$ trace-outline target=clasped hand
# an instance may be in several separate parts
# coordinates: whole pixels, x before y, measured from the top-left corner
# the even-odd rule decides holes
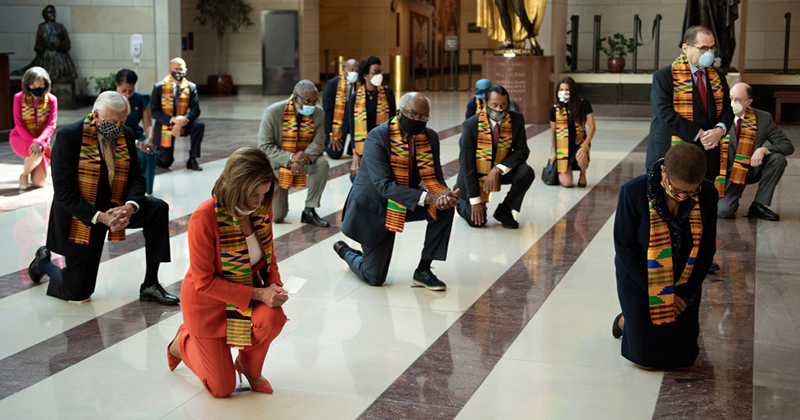
[[[710,150],[718,146],[718,144],[725,133],[721,127],[716,127],[709,130],[702,130],[700,135],[699,140],[703,146],[706,150]]]
[[[42,153],[43,149],[43,147],[39,144],[35,142],[33,142],[29,147],[29,152],[32,157],[36,157]]]
[[[292,155],[291,160],[291,169],[292,175],[299,175],[307,164],[310,163],[310,156],[307,152],[303,151],[298,151]]]
[[[132,204],[129,203],[122,206],[113,208],[101,213],[98,217],[98,222],[102,223],[107,226],[111,232],[114,232],[125,229],[130,223],[130,219],[134,212],[134,208]]]
[[[269,308],[276,308],[282,306],[288,299],[287,291],[277,284],[272,282],[270,285],[265,288],[254,288],[252,299],[265,303]]]
[[[425,203],[434,205],[436,209],[442,210],[446,210],[457,206],[460,189],[457,189],[453,191],[446,191],[441,193],[435,194],[427,194],[425,198]]]

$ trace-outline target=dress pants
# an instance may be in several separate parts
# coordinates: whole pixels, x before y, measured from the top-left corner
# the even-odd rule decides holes
[[[150,154],[137,149],[137,153],[141,171],[146,181],[146,194],[153,194],[153,186],[157,159],[157,155],[154,153]]]
[[[48,284],[47,295],[66,300],[85,300],[94,293],[98,270],[102,254],[103,246],[108,230],[104,226],[100,228],[92,228],[90,235],[90,244],[100,243],[100,246],[87,246],[84,254],[77,257],[65,257],[66,265],[61,271],[61,282],[51,276],[51,280]],[[168,218],[168,204],[159,199],[146,197],[141,203],[140,209],[132,217],[127,229],[143,228],[147,264],[170,262],[170,252]]]
[[[215,397],[227,397],[234,391],[236,384],[236,373],[233,359],[225,337],[219,338],[204,338],[193,336],[191,332],[184,329],[179,338],[178,344],[182,360],[199,378],[208,392]],[[267,352],[271,343],[281,331],[286,321],[286,317],[281,307],[271,308],[261,302],[256,302],[254,308],[251,320],[253,325],[252,334],[252,347],[245,350],[239,350],[239,360],[246,373],[250,376],[256,378],[260,377]]]
[[[191,139],[190,153],[189,154],[190,158],[196,158],[200,157],[201,148],[201,144],[204,136],[205,126],[202,120],[197,119],[189,123],[185,128],[185,132]],[[157,150],[158,156],[158,165],[167,168],[171,166],[174,161],[174,142],[178,140],[177,138],[173,138],[173,146],[168,148],[160,146],[160,136],[159,138]]]
[[[328,179],[329,164],[327,160],[320,156],[316,161],[307,165],[307,196],[305,206],[308,208],[316,208],[320,206],[320,200],[326,183]],[[288,190],[275,185],[272,204],[273,216],[273,222],[278,223],[282,221],[288,213]]]
[[[785,156],[779,153],[772,153],[765,156],[761,165],[757,167],[753,167],[749,168],[744,185],[735,184],[726,180],[725,197],[720,199],[718,205],[718,216],[721,218],[729,218],[734,216],[739,206],[739,202],[746,185],[757,183],[759,184],[757,192],[754,199],[754,202],[767,206],[771,205],[774,191],[784,172],[787,162]]]
[[[501,177],[501,184],[506,185],[511,184],[511,187],[503,202],[512,209],[519,212],[526,193],[532,184],[535,178],[534,170],[525,163],[515,166],[511,171]],[[468,223],[471,227],[480,227],[472,222],[471,213],[471,205],[466,194],[461,194],[459,199],[458,208],[459,213]],[[467,191],[465,187],[459,186],[463,191]]]
[[[389,232],[379,243],[370,247],[363,246],[363,255],[349,249],[345,251],[344,258],[354,273],[368,284],[375,286],[381,286],[386,280],[391,259],[395,237],[395,232]],[[426,230],[425,241],[422,253],[422,259],[443,261],[446,259],[454,212],[453,208],[446,210],[437,210],[437,220],[433,219],[428,212],[428,206],[418,206],[415,210],[406,212],[406,222],[427,220],[428,224]]]

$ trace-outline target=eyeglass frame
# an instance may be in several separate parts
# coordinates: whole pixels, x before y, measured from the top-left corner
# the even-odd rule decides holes
[[[665,173],[664,179],[666,184],[670,191],[676,197],[685,199],[687,197],[691,197],[700,193],[702,188],[702,184],[699,184],[697,188],[693,192],[685,191],[674,191],[672,184],[669,178]],[[684,197],[680,197],[679,194],[686,196]]]
[[[303,97],[298,94],[295,94],[295,96],[298,100],[298,101],[301,105],[310,106],[315,106],[319,104],[319,99],[315,100],[312,104],[310,101]]]
[[[718,46],[714,45],[710,47],[702,46],[704,47],[699,47],[695,45],[691,44],[687,44],[689,45],[699,50],[700,50],[701,54],[702,54],[708,51],[711,51],[716,54]]]
[[[422,122],[426,122],[426,123],[430,121],[432,117],[431,117],[429,113],[427,116],[423,115],[413,114],[406,110],[402,108],[397,109],[404,115],[408,118],[412,119],[413,120]]]

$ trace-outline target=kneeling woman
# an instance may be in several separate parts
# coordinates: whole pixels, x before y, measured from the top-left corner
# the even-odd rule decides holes
[[[236,387],[235,371],[246,376],[253,391],[272,393],[272,385],[260,374],[270,344],[283,328],[286,318],[281,306],[287,299],[280,278],[273,250],[271,211],[274,176],[268,160],[260,148],[250,147],[236,150],[228,159],[224,169],[213,188],[212,197],[201,204],[191,217],[188,232],[190,267],[184,279],[181,296],[184,322],[168,347],[168,367],[173,371],[182,360],[198,376],[209,393],[216,397],[227,397]],[[231,356],[231,348],[239,349],[235,363]]]
[[[706,156],[699,147],[688,143],[680,143],[670,148],[664,159],[657,161],[648,174],[640,176],[623,185],[620,191],[614,228],[615,257],[617,287],[622,313],[615,319],[612,331],[615,337],[622,335],[622,355],[639,367],[661,369],[687,367],[694,363],[699,351],[697,341],[699,333],[698,313],[702,291],[702,285],[713,259],[715,252],[717,207],[718,195],[712,183],[704,178],[706,167]]]

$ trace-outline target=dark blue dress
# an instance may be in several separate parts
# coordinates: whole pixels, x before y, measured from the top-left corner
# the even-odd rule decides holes
[[[687,303],[687,308],[677,317],[675,322],[657,326],[650,319],[647,268],[647,251],[650,234],[650,225],[648,197],[656,197],[656,209],[669,225],[673,250],[673,263],[676,282],[686,265],[692,246],[692,239],[688,215],[691,211],[691,200],[682,201],[676,216],[672,216],[667,208],[665,195],[661,182],[660,160],[654,165],[659,170],[638,177],[623,185],[620,190],[614,228],[615,260],[618,295],[624,318],[624,328],[621,353],[625,358],[641,366],[659,369],[666,369],[690,366],[694,363],[699,351],[698,343],[699,325],[698,312],[702,291],[702,283],[712,262],[716,249],[717,192],[711,182],[704,179],[699,196],[703,232],[695,266],[688,282],[675,288],[675,293]]]
[[[131,108],[131,112],[126,120],[125,125],[134,130],[138,141],[146,141],[146,134],[141,123],[143,119],[145,110],[149,105],[149,95],[134,92],[129,101]],[[155,168],[157,159],[155,154],[149,154],[137,149],[138,156],[142,173],[146,181],[146,193],[152,195],[155,172]]]

